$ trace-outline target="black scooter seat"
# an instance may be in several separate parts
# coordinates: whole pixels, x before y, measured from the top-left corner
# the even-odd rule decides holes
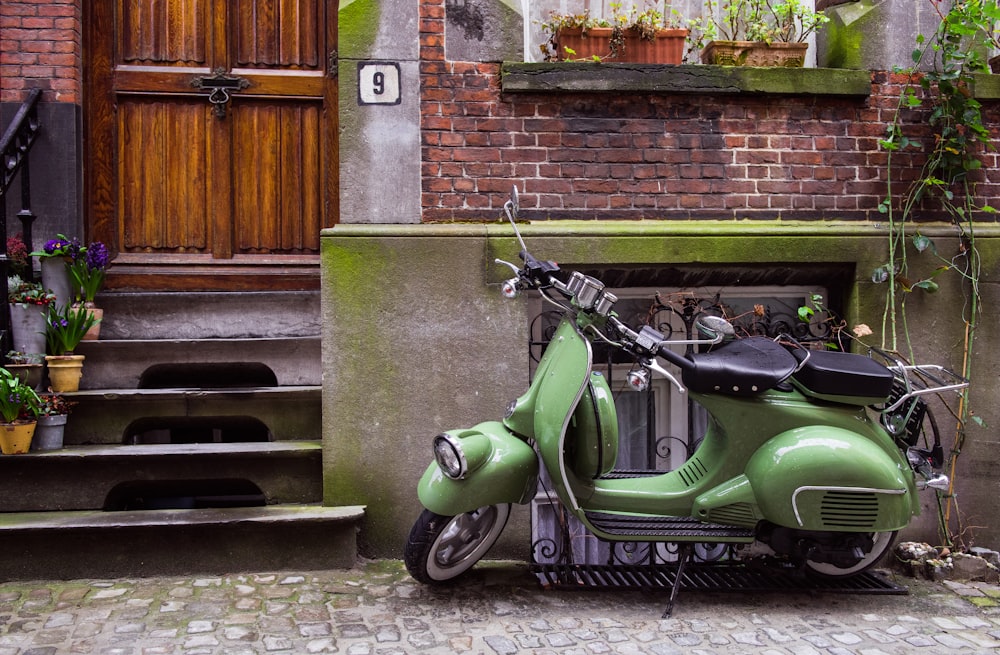
[[[805,364],[793,377],[795,382],[813,393],[831,396],[846,396],[865,397],[883,400],[889,396],[892,388],[894,377],[893,373],[883,365],[867,356],[837,351],[812,351],[796,350],[792,352],[799,362],[809,353],[809,357]]]
[[[789,377],[798,365],[796,358],[780,344],[763,337],[752,337],[732,341],[707,353],[698,353],[687,356],[693,365],[682,369],[682,381],[692,391],[702,393],[721,393],[741,395],[753,395],[771,389]]]

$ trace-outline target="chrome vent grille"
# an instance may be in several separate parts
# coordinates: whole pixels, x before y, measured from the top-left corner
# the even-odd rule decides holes
[[[707,469],[702,463],[699,458],[695,457],[688,462],[680,469],[678,469],[678,474],[682,481],[689,487],[694,485],[708,473]]]
[[[823,523],[829,526],[862,529],[872,528],[876,525],[879,513],[879,499],[878,494],[867,492],[826,491],[821,502],[820,510]]]

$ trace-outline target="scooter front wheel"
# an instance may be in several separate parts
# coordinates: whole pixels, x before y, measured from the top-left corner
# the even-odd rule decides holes
[[[425,584],[439,584],[449,582],[466,572],[484,556],[498,539],[506,524],[510,513],[510,504],[496,504],[482,507],[476,510],[455,516],[442,516],[424,509],[412,528],[404,550],[404,562],[413,579]]]
[[[805,565],[809,572],[820,577],[833,578],[842,578],[858,574],[874,566],[888,551],[892,547],[897,534],[896,530],[888,532],[876,532],[870,534],[871,546],[866,555],[855,564],[845,567],[827,562],[818,562],[807,559]]]

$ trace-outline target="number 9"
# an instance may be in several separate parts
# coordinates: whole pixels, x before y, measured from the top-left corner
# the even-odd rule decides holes
[[[374,73],[372,78],[373,90],[376,95],[381,95],[385,93],[385,74],[381,70]]]

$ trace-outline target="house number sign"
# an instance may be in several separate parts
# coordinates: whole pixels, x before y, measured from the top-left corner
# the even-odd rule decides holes
[[[358,62],[358,105],[392,105],[399,104],[401,96],[400,87],[400,73],[399,64],[395,62],[375,61]]]

